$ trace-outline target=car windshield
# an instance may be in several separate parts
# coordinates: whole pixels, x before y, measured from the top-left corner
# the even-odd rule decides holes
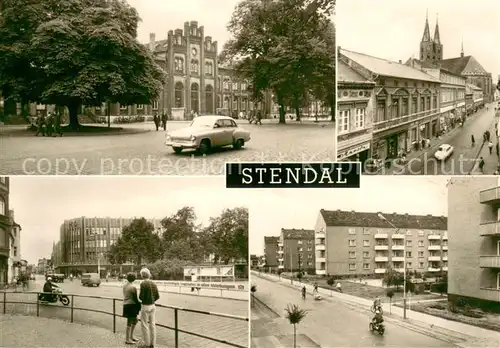
[[[438,149],[438,151],[442,152],[446,151],[446,147],[440,146]]]
[[[207,127],[212,128],[214,125],[214,119],[212,118],[198,117],[194,119],[191,124],[190,127]]]
[[[82,277],[82,279],[90,278],[92,276],[89,274],[83,274]]]

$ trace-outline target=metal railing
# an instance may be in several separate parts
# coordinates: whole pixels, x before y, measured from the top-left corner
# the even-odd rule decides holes
[[[64,295],[70,298],[70,304],[66,306],[48,306],[66,309],[70,311],[70,322],[74,323],[74,314],[77,310],[108,315],[112,316],[112,321],[113,333],[117,333],[116,326],[116,317],[122,318],[122,315],[117,313],[117,302],[123,302],[122,299],[110,297],[85,295],[63,293],[59,295]],[[249,318],[241,316],[185,308],[167,305],[155,304],[156,308],[164,308],[173,310],[174,314],[173,319],[173,326],[156,323],[156,327],[164,328],[174,331],[175,348],[179,348],[179,333],[189,335],[234,347],[241,348],[248,348],[248,344],[244,345],[237,343],[195,332],[184,330],[179,327],[179,312],[198,314],[233,320],[239,322],[246,322],[248,327]],[[23,292],[0,291],[0,295],[2,296],[3,314],[7,314],[7,304],[36,305],[36,316],[40,317],[40,311],[41,303],[39,299],[39,294],[52,294],[48,293],[27,291]],[[112,301],[112,312],[100,309],[95,309],[80,307],[75,307],[75,298],[79,298],[96,299]],[[36,302],[16,301],[7,301],[8,294],[17,295],[36,295]]]

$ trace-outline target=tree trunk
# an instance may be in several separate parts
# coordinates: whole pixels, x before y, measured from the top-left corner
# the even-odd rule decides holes
[[[295,108],[296,117],[296,121],[300,121],[301,119],[300,109],[298,105],[296,105]]]
[[[107,114],[108,124],[108,128],[110,128],[110,115],[111,117],[110,108],[110,104],[111,103],[107,102],[107,109],[106,107]]]
[[[78,119],[78,114],[79,106],[81,106],[77,103],[71,103],[67,105],[69,113],[69,128],[72,129],[77,130],[80,126]]]
[[[285,107],[283,103],[279,103],[279,123],[281,124],[285,124],[286,122]]]
[[[335,104],[331,104],[333,105],[330,105],[331,121],[335,123],[336,119],[335,110]]]
[[[294,330],[294,348],[296,348],[296,324],[293,324]]]

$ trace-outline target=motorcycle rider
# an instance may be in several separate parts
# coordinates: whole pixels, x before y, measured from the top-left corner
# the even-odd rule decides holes
[[[374,301],[373,303],[373,307],[375,311],[379,310],[381,307],[381,300],[379,296],[377,296]]]
[[[46,293],[52,293],[55,288],[58,288],[58,286],[53,283],[52,282],[52,278],[50,277],[48,277],[43,287],[43,292]],[[50,302],[54,302],[56,298],[56,295],[54,294],[43,294],[42,297],[43,300]]]
[[[384,322],[383,316],[381,311],[377,308],[377,311],[376,309],[375,314],[372,320],[374,327],[379,327],[377,326]]]

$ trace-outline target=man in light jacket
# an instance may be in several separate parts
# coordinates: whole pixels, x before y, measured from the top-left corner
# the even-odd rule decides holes
[[[140,272],[141,278],[143,279],[140,285],[140,289],[139,298],[142,304],[141,309],[141,325],[144,343],[145,347],[154,348],[156,341],[155,303],[159,298],[159,293],[156,284],[151,281],[151,273],[147,268],[143,268]]]

